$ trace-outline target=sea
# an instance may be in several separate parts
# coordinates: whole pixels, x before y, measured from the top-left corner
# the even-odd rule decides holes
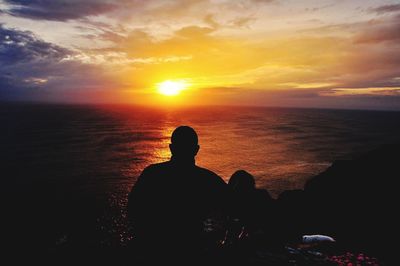
[[[293,108],[212,106],[206,107],[147,107],[123,105],[87,105],[2,103],[0,107],[1,188],[2,202],[6,207],[9,224],[18,233],[15,237],[30,238],[49,248],[68,245],[73,246],[107,246],[116,247],[126,245],[131,239],[126,217],[127,196],[140,173],[147,165],[168,160],[170,156],[169,147],[171,133],[177,126],[186,125],[193,127],[198,132],[200,149],[196,159],[196,163],[215,172],[227,181],[236,170],[243,169],[254,175],[257,187],[268,190],[273,197],[278,197],[282,191],[303,188],[307,180],[325,170],[336,160],[350,159],[386,144],[400,142],[400,112]]]

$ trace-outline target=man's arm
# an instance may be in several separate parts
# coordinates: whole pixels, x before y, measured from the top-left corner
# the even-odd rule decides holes
[[[133,224],[134,220],[138,217],[140,217],[140,215],[143,211],[145,207],[144,205],[146,201],[145,197],[146,197],[147,184],[148,180],[148,168],[147,168],[142,171],[136,182],[132,188],[131,191],[128,196],[128,207],[127,205],[128,217],[129,221]]]

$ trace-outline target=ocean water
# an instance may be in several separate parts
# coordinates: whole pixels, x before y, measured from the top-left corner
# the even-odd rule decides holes
[[[140,172],[149,164],[168,160],[170,156],[168,147],[170,134],[178,125],[191,125],[198,133],[201,148],[196,160],[197,164],[215,171],[227,181],[232,173],[239,169],[247,170],[255,176],[258,187],[268,189],[275,198],[284,190],[302,188],[307,180],[327,168],[334,160],[351,158],[381,145],[400,141],[400,112],[300,109],[243,107],[211,107],[154,109],[141,107],[125,106],[42,105],[38,104],[1,104],[0,109],[1,136],[0,141],[1,153],[2,193],[8,200],[8,205],[18,219],[26,221],[15,225],[25,227],[25,233],[33,226],[40,228],[44,244],[48,247],[78,242],[82,245],[104,245],[119,246],[127,242],[130,237],[126,223],[126,211],[127,195]],[[29,215],[34,217],[35,223],[28,219]]]

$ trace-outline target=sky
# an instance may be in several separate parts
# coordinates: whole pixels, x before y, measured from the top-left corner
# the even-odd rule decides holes
[[[0,101],[26,101],[80,103],[126,103],[149,105],[238,105],[400,110],[400,0],[236,0],[158,0],[84,0],[0,0]],[[178,96],[166,96],[158,93],[159,85],[167,81],[186,85]]]

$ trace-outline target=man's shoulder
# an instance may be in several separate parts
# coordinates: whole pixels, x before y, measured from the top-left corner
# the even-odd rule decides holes
[[[219,175],[214,172],[210,170],[196,165],[196,168],[199,173],[201,173],[201,175],[211,177],[209,178],[214,178],[222,180],[222,179]]]
[[[165,162],[158,163],[152,164],[151,164],[144,169],[143,172],[152,172],[162,170],[168,168],[170,164],[171,163],[167,161]]]
[[[146,184],[159,182],[159,177],[163,175],[167,171],[168,167],[168,162],[164,162],[162,163],[151,164],[144,168],[139,177],[137,183],[146,183]]]

